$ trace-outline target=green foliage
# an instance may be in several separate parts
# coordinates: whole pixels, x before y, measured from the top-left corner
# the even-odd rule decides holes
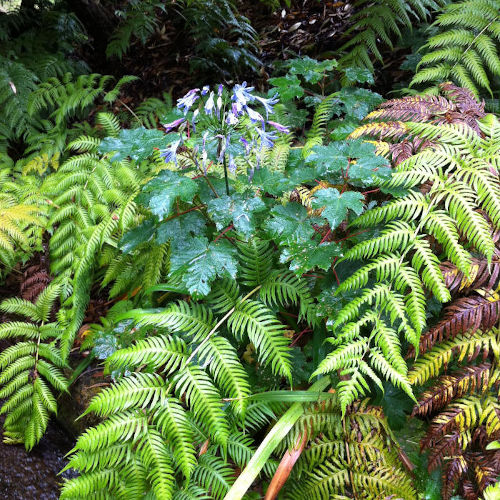
[[[357,403],[351,407],[343,418],[338,399],[334,399],[307,407],[287,437],[287,443],[299,443],[304,435],[307,436],[307,444],[295,466],[287,488],[286,498],[295,499],[307,497],[319,500],[337,495],[348,498],[363,495],[369,498],[378,498],[382,495],[395,495],[399,498],[416,499],[417,495],[409,475],[402,466],[398,451],[398,446],[380,408],[371,406],[364,402]]]
[[[393,48],[393,39],[401,37],[401,28],[411,28],[415,21],[420,22],[427,20],[430,16],[431,12],[438,9],[445,2],[430,0],[384,0],[368,3],[361,0],[356,0],[353,4],[355,12],[349,19],[350,25],[343,35],[344,38],[350,38],[337,50],[341,55],[339,62],[342,67],[361,66],[373,70],[373,58],[383,61],[380,44]]]
[[[257,33],[248,20],[239,13],[231,0],[184,0],[185,6],[182,13],[194,42],[195,53],[190,62],[190,68],[210,73],[221,75],[226,78],[235,76],[249,70],[256,73],[262,64],[259,58],[259,51],[257,45]]]
[[[25,317],[28,321],[16,321],[6,322],[0,325],[0,339],[20,339],[17,343],[6,349],[0,354],[0,397],[5,400],[0,412],[7,415],[4,422],[4,441],[8,443],[24,443],[27,450],[31,450],[41,439],[46,429],[50,415],[57,412],[57,403],[50,387],[57,391],[67,391],[67,381],[63,370],[67,367],[56,343],[62,332],[61,326],[55,322],[51,322],[52,308],[60,290],[58,286],[50,285],[39,296],[35,304],[18,298],[6,299],[0,304],[0,308],[3,312]]]
[[[451,80],[473,92],[476,97],[481,93],[481,89],[485,89],[492,96],[495,89],[491,86],[493,79],[500,77],[500,58],[498,53],[500,40],[500,20],[499,16],[500,4],[497,0],[468,0],[460,2],[454,2],[445,6],[443,11],[437,18],[433,27],[439,27],[440,32],[431,37],[422,48],[425,52],[417,68],[417,72],[410,85],[434,83]]]
[[[238,431],[245,423],[251,427],[256,418],[266,420],[263,413],[248,403],[251,393],[249,376],[233,344],[244,346],[249,340],[254,345],[261,363],[269,366],[277,375],[290,376],[291,368],[288,341],[284,335],[284,327],[270,308],[275,304],[297,303],[304,316],[311,314],[312,299],[304,282],[289,274],[270,274],[261,286],[256,286],[248,293],[239,289],[256,285],[252,281],[255,272],[262,273],[265,262],[253,262],[243,283],[228,279],[219,281],[205,302],[172,302],[162,309],[129,311],[124,315],[134,319],[137,330],[154,326],[155,333],[135,342],[132,346],[115,351],[106,361],[107,370],[129,373],[110,388],[104,390],[93,399],[87,410],[105,418],[103,422],[88,430],[79,438],[68,466],[80,470],[81,476],[65,483],[61,498],[72,498],[105,492],[128,496],[137,488],[137,495],[150,491],[160,498],[176,498],[183,490],[183,479],[190,479],[189,485],[211,498],[223,498],[234,479],[232,467],[224,460],[227,454],[233,464],[242,468],[253,454],[252,439]],[[207,452],[199,458],[194,450],[208,438],[210,443]],[[261,244],[256,253],[265,258],[269,249]],[[136,483],[133,474],[140,475]]]
[[[344,256],[344,260],[372,259],[369,263],[362,266],[339,286],[337,293],[355,289],[360,290],[360,294],[340,311],[331,327],[337,334],[328,340],[335,348],[316,370],[316,374],[339,370],[350,378],[339,383],[339,397],[344,411],[355,398],[369,391],[368,380],[381,386],[381,375],[413,397],[407,373],[407,367],[401,353],[400,336],[418,349],[420,335],[425,327],[425,288],[441,302],[446,302],[451,298],[440,269],[440,259],[431,245],[431,237],[441,245],[444,256],[467,274],[470,267],[472,248],[481,253],[491,262],[495,248],[487,219],[496,227],[499,215],[500,194],[491,168],[498,163],[498,151],[495,146],[500,129],[498,119],[491,114],[478,124],[484,137],[465,124],[436,125],[422,124],[407,124],[408,130],[422,138],[432,140],[432,145],[400,162],[386,186],[412,190],[407,194],[384,205],[366,212],[354,222],[357,227],[372,227],[384,221],[387,225],[380,235],[362,242],[350,249]],[[431,187],[422,193],[415,189],[425,183],[431,183]],[[365,329],[370,324],[368,336]],[[480,209],[487,217],[480,215]]]

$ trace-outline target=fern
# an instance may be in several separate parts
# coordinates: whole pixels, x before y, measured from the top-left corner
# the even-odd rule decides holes
[[[423,417],[434,416],[421,445],[422,450],[430,450],[429,461],[429,470],[442,466],[443,499],[451,498],[458,485],[458,493],[479,497],[486,488],[498,480],[498,450],[488,448],[488,443],[498,439],[500,432],[499,406],[496,385],[498,378],[498,330],[492,329],[482,332],[478,330],[472,333],[467,331],[468,325],[464,324],[460,334],[448,332],[419,358],[409,373],[411,384],[422,385],[431,379],[433,384],[420,396],[412,414]],[[453,363],[455,368],[448,369]]]
[[[63,354],[67,355],[72,345],[74,336],[81,324],[89,298],[89,293],[93,274],[99,263],[97,258],[100,250],[104,252],[110,247],[114,252],[108,263],[116,256],[116,243],[120,236],[135,220],[136,209],[133,199],[139,188],[141,173],[125,161],[118,164],[111,163],[107,158],[95,153],[97,142],[85,137],[71,143],[70,147],[82,152],[68,159],[56,172],[47,178],[41,190],[51,199],[53,210],[48,224],[57,227],[50,240],[51,270],[57,277],[57,282],[64,284],[63,295],[67,299],[59,317],[67,327],[62,343]],[[117,122],[108,115],[101,115],[98,119],[109,131],[116,133]],[[107,283],[113,279],[110,266],[104,282]]]
[[[286,442],[293,446],[306,436],[307,444],[296,464],[287,485],[286,498],[294,499],[307,497],[320,500],[342,495],[342,498],[362,496],[369,498],[380,498],[391,494],[404,499],[418,498],[408,474],[401,466],[397,445],[394,441],[388,425],[380,408],[369,406],[366,401],[351,405],[343,418],[338,399],[332,399],[320,404],[311,405],[291,430]]]
[[[498,163],[498,152],[493,152],[492,145],[498,133],[500,123],[492,114],[477,124],[482,132],[482,137],[467,125],[461,123],[441,125],[406,123],[405,127],[415,136],[432,141],[432,145],[425,148],[401,162],[386,185],[391,188],[402,187],[409,189],[409,193],[381,207],[375,208],[360,216],[354,223],[357,227],[370,227],[383,221],[389,224],[380,236],[360,242],[344,255],[343,260],[373,259],[340,285],[337,294],[349,289],[360,289],[358,296],[339,312],[332,328],[337,334],[327,340],[335,347],[314,373],[326,373],[337,370],[349,378],[339,383],[339,397],[344,411],[356,397],[367,393],[369,380],[381,386],[380,375],[413,396],[405,363],[401,361],[401,349],[398,338],[401,334],[418,352],[419,340],[425,326],[425,288],[441,302],[447,302],[451,297],[440,267],[440,261],[429,241],[430,236],[440,243],[443,255],[463,272],[468,274],[472,261],[471,248],[477,249],[490,263],[495,250],[489,224],[483,214],[496,226],[500,196],[496,176],[490,169]],[[430,186],[422,192],[413,190],[424,183]],[[368,283],[372,286],[363,289]]]
[[[62,332],[58,324],[50,321],[53,305],[60,290],[56,285],[49,285],[39,296],[35,303],[16,298],[4,300],[0,305],[1,311],[26,317],[30,322],[7,322],[0,325],[0,338],[19,338],[18,342],[3,351],[0,357],[0,397],[5,400],[0,412],[7,415],[4,422],[4,441],[8,443],[23,443],[29,451],[41,440],[47,426],[50,414],[57,412],[57,403],[50,387],[58,391],[67,391],[67,381],[63,371],[67,366],[60,353],[56,343]]]
[[[431,37],[427,43],[422,47],[426,52],[419,63],[418,70],[411,83],[413,85],[433,83],[448,80],[452,80],[458,84],[471,90],[477,97],[482,89],[487,90],[489,94],[493,96],[493,90],[491,86],[491,78],[500,76],[500,58],[498,52],[500,39],[499,22],[500,3],[496,0],[467,0],[457,3],[448,4],[438,17],[433,26],[440,28],[441,32]]]
[[[344,32],[343,37],[349,39],[337,50],[341,55],[339,62],[343,67],[356,66],[363,66],[373,70],[373,58],[382,61],[382,55],[378,47],[382,43],[392,49],[393,39],[401,37],[401,27],[411,28],[415,20],[424,21],[429,18],[432,11],[439,8],[444,2],[429,0],[412,0],[408,1],[396,0],[387,0],[368,3],[360,0],[353,3],[355,12],[350,19],[351,26]]]
[[[106,360],[107,371],[127,374],[93,398],[87,410],[103,418],[102,422],[80,436],[68,466],[77,469],[81,476],[64,484],[62,498],[77,497],[104,491],[108,494],[118,494],[118,484],[127,484],[131,472],[130,463],[138,463],[141,480],[140,492],[163,491],[164,498],[189,498],[189,492],[182,486],[184,478],[201,495],[208,495],[212,498],[224,498],[234,479],[234,466],[245,467],[254,451],[252,438],[241,433],[242,427],[255,429],[267,424],[275,415],[266,404],[252,402],[249,375],[239,358],[242,349],[252,341],[260,363],[278,376],[291,377],[291,358],[284,326],[270,307],[276,304],[293,305],[300,310],[303,318],[312,317],[313,301],[307,286],[303,280],[283,270],[270,271],[273,254],[269,244],[256,239],[241,254],[242,271],[239,282],[228,278],[214,283],[211,294],[199,302],[182,300],[170,302],[162,309],[136,309],[121,315],[120,319],[132,318],[137,329],[150,333],[130,346],[118,350]],[[198,458],[196,450],[199,446],[205,449]],[[270,474],[273,470],[272,462],[265,468]],[[125,495],[132,494],[125,485]]]

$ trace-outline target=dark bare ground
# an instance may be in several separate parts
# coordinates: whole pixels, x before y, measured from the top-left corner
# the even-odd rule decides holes
[[[28,453],[22,445],[7,445],[0,441],[0,500],[56,500],[59,496],[59,486],[63,478],[57,474],[67,464],[64,456],[73,446],[71,439],[57,426],[57,422],[51,421],[46,434],[38,446]],[[3,425],[4,416],[0,420],[0,425]]]

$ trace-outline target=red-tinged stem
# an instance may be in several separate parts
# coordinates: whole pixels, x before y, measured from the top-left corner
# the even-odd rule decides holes
[[[380,188],[376,188],[376,189],[366,191],[361,193],[361,194],[365,196],[366,195],[372,193],[379,192],[380,190]]]
[[[290,345],[290,347],[293,347],[298,341],[305,333],[312,332],[312,330],[308,328],[306,328],[298,334],[296,338],[294,339]]]
[[[336,271],[332,266],[332,270],[334,274],[334,276],[336,280],[338,285],[340,285],[340,281]],[[333,262],[332,265],[334,264]]]
[[[345,237],[335,241],[338,243],[349,239],[353,237],[363,233],[367,231],[368,230],[364,230],[356,233],[350,234],[346,236]]]
[[[167,218],[164,222],[166,222],[176,218],[189,212],[200,209],[205,208],[205,205],[197,205],[199,206],[192,207],[189,209],[179,213],[173,215]]]
[[[319,243],[320,245],[326,241],[328,237],[331,233],[331,227],[326,233]]]
[[[233,223],[226,228],[215,238],[214,243],[216,242],[222,237],[229,231],[234,228],[234,227]]]
[[[280,314],[291,317],[296,318],[298,317],[298,315],[284,311],[280,311]]]

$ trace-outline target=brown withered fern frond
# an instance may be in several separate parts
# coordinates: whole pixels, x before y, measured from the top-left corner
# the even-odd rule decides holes
[[[500,295],[496,292],[492,292],[485,289],[476,289],[473,295],[458,298],[444,309],[444,317],[432,328],[421,336],[419,343],[419,352],[422,354],[432,349],[436,343],[455,338],[456,336],[465,332],[473,333],[479,329],[488,329],[494,326],[497,322],[500,316]],[[412,346],[408,353],[408,358],[414,357],[415,352]]]
[[[349,138],[363,138],[372,139],[377,148],[377,153],[391,159],[397,165],[433,143],[412,134],[404,121],[427,123],[436,125],[462,123],[472,128],[477,134],[481,133],[477,122],[485,116],[484,102],[478,102],[470,91],[447,82],[440,85],[442,96],[425,95],[418,95],[389,100],[383,103],[375,110],[367,115],[365,119],[370,122],[359,127],[350,134]]]
[[[490,267],[486,259],[473,258],[471,261],[470,271],[467,276],[462,272],[453,264],[449,262],[444,262],[439,266],[445,279],[446,285],[452,295],[461,294],[465,294],[479,288],[483,288],[489,290],[496,288],[500,274],[500,255],[495,254]]]
[[[50,275],[46,266],[41,263],[39,264],[35,264],[27,267],[23,274],[23,279],[20,285],[20,294],[22,298],[34,303],[40,294],[48,285],[52,280]]]
[[[500,371],[498,367],[500,355],[500,330],[493,328],[483,331],[460,330],[457,325],[457,331],[442,330],[443,338],[434,342],[421,357],[417,359],[408,375],[411,384],[420,386],[436,379],[420,396],[412,412],[413,417],[433,418],[421,443],[421,451],[429,451],[428,460],[429,471],[442,467],[442,499],[447,500],[456,492],[466,499],[478,500],[487,487],[495,483],[500,471],[500,449],[488,449],[488,445],[500,438],[500,404],[499,397]]]

